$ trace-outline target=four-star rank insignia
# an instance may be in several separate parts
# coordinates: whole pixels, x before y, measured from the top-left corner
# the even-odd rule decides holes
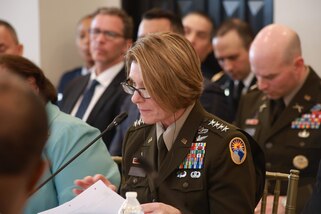
[[[239,137],[235,137],[230,141],[229,146],[231,158],[234,163],[238,165],[242,164],[246,159],[247,153],[245,142]]]
[[[136,127],[144,124],[144,122],[141,118],[137,120],[136,120],[133,125],[135,126],[133,127]]]

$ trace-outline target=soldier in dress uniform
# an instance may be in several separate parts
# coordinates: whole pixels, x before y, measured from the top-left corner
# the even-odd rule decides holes
[[[203,78],[200,69],[200,61],[190,43],[183,36],[173,33],[160,33],[149,35],[138,40],[128,52],[126,56],[128,79],[123,85],[125,91],[132,95],[132,101],[138,106],[141,116],[128,131],[123,144],[123,154],[122,173],[124,180],[120,192],[122,196],[128,191],[136,191],[145,213],[253,213],[255,207],[261,196],[265,176],[264,156],[256,142],[246,133],[218,118],[206,112],[200,104],[198,99],[202,91]],[[98,179],[102,179],[107,185],[112,187],[110,182],[101,176],[83,178],[75,182],[79,187],[86,188]],[[76,194],[82,190],[75,190]]]
[[[268,26],[261,30],[253,42],[250,51],[250,58],[251,68],[257,78],[257,88],[249,92],[241,101],[237,117],[236,125],[243,129],[253,136],[265,151],[266,159],[266,169],[269,171],[275,171],[288,173],[290,169],[300,169],[299,191],[298,195],[297,208],[299,212],[312,191],[321,154],[321,145],[320,141],[321,135],[320,129],[321,113],[321,79],[311,67],[305,65],[304,60],[302,56],[300,40],[296,32],[285,26],[274,24]]]

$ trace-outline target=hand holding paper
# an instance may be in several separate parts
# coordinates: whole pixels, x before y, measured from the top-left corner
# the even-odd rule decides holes
[[[56,214],[60,213],[69,214],[77,214],[84,213],[88,214],[92,213],[99,214],[116,214],[124,201],[125,200],[114,191],[105,185],[102,180],[98,179],[98,181],[84,191],[76,197],[70,201],[57,207],[40,213],[41,214]],[[95,176],[94,176],[90,178],[95,178]],[[94,180],[89,180],[92,181]]]

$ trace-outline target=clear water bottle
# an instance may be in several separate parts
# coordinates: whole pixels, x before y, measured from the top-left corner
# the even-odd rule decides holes
[[[122,205],[118,212],[118,214],[143,214],[143,211],[138,200],[137,199],[137,192],[126,192],[126,199]]]

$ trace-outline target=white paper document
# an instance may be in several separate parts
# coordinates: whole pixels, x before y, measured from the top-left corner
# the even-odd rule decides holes
[[[55,208],[39,213],[40,214],[62,214],[60,213],[69,214],[117,214],[119,209],[124,201],[125,199],[120,196],[115,192],[109,188],[100,180],[99,180],[83,192],[73,199]]]

